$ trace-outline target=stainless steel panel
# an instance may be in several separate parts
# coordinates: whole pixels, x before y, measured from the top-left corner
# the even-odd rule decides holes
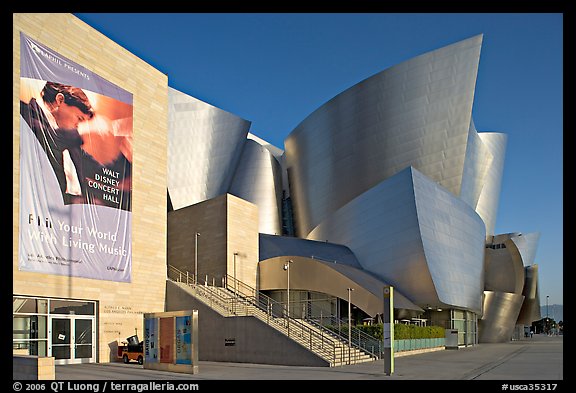
[[[247,139],[244,143],[244,147],[230,188],[229,193],[258,205],[259,225],[259,233],[282,234],[282,228],[281,212],[282,194],[281,166],[269,149],[257,140]]]
[[[169,87],[168,92],[168,109],[169,113],[168,136],[168,191],[172,205],[175,210],[218,196],[228,191],[235,170],[250,126],[250,122]]]
[[[501,133],[487,132],[481,132],[478,135],[491,154],[493,158],[484,181],[480,195],[476,206],[476,210],[485,223],[486,227],[487,236],[493,235],[497,216],[504,165],[507,140],[507,135]]]
[[[460,194],[471,116],[472,105],[482,36],[480,35],[417,57],[383,71],[342,92],[315,111],[296,127],[284,142],[298,236],[304,237],[331,214],[354,198],[409,166],[414,167],[456,195]]]
[[[525,266],[525,282],[522,294],[525,296],[517,323],[529,326],[535,321],[539,320],[542,318],[540,306],[540,297],[538,283],[538,265]]]
[[[479,343],[496,343],[507,342],[511,340],[514,329],[522,304],[524,297],[523,295],[510,293],[486,291],[484,292],[483,313],[482,318],[478,320],[479,328]]]
[[[523,233],[516,236],[511,237],[511,240],[515,243],[521,255],[524,266],[528,266],[533,264],[534,262],[540,234],[539,232],[534,232],[532,233]]]
[[[476,130],[473,122],[471,122],[468,138],[468,142],[460,195],[460,198],[470,205],[475,210],[482,190],[486,181],[487,174],[493,160],[492,154],[482,141]]]
[[[525,274],[524,267],[520,253],[514,242],[511,239],[501,240],[497,244],[500,248],[493,249],[491,248],[486,248],[485,263],[485,290],[489,291],[502,292],[521,294],[524,288],[525,278]]]
[[[447,308],[452,307],[467,309],[477,312],[481,310],[481,300],[484,287],[483,275],[485,231],[484,224],[472,208],[449,192],[416,170],[410,167],[385,181],[351,201],[327,218],[310,233],[309,238],[349,246],[364,269],[394,286],[420,307],[431,304]]]

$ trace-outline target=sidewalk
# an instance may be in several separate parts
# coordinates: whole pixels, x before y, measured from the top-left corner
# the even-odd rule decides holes
[[[384,367],[383,360],[339,367],[310,367],[265,365],[200,361],[198,374],[186,374],[148,370],[137,364],[109,363],[56,366],[56,380],[247,380],[496,380],[541,381],[563,380],[563,336],[533,335],[535,337],[502,344],[480,344],[476,346],[454,350],[445,350],[399,357],[395,359],[395,371],[390,377],[383,374]]]

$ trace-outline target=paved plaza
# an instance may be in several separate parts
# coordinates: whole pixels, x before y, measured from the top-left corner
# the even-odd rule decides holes
[[[395,358],[395,372],[390,376],[384,375],[383,359],[373,362],[337,367],[315,367],[285,366],[199,361],[199,373],[193,375],[144,369],[142,365],[117,363],[87,364],[56,366],[56,380],[63,380],[245,380],[486,380],[529,381],[539,382],[563,380],[563,336],[534,335],[534,337],[500,344],[485,344],[454,350],[444,350],[399,357]]]

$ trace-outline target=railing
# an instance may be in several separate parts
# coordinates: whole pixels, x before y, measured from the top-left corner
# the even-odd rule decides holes
[[[377,359],[381,357],[383,352],[382,341],[370,335],[354,326],[351,327],[351,333],[349,337],[348,321],[344,321],[329,313],[325,316],[322,309],[312,301],[309,300],[304,302],[298,302],[290,301],[292,310],[295,303],[302,304],[304,310],[303,314],[306,322],[314,326],[324,333],[347,343],[350,341],[351,346],[360,350],[368,354]],[[247,284],[228,275],[225,281],[225,286],[231,291],[240,295],[258,299],[257,307],[266,310],[271,306],[277,312],[281,310],[287,310],[287,303],[276,301]]]
[[[344,364],[347,357],[348,364],[352,363],[351,352],[348,348],[323,329],[318,329],[288,315],[286,304],[276,301],[245,284],[228,276],[224,283],[224,288],[209,284],[207,279],[202,283],[194,284],[194,275],[168,265],[168,278],[173,281],[185,284],[193,289],[200,298],[211,307],[220,311],[225,315],[244,316],[254,316],[285,334],[328,361],[333,365]],[[354,351],[354,356],[358,358],[358,352]]]

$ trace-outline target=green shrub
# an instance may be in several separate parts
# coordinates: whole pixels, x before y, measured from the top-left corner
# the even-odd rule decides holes
[[[409,339],[434,338],[444,338],[445,336],[444,328],[439,326],[420,326],[409,324],[394,324],[394,340]],[[378,339],[383,339],[383,324],[375,324],[373,325],[357,325],[356,327],[362,331]]]

